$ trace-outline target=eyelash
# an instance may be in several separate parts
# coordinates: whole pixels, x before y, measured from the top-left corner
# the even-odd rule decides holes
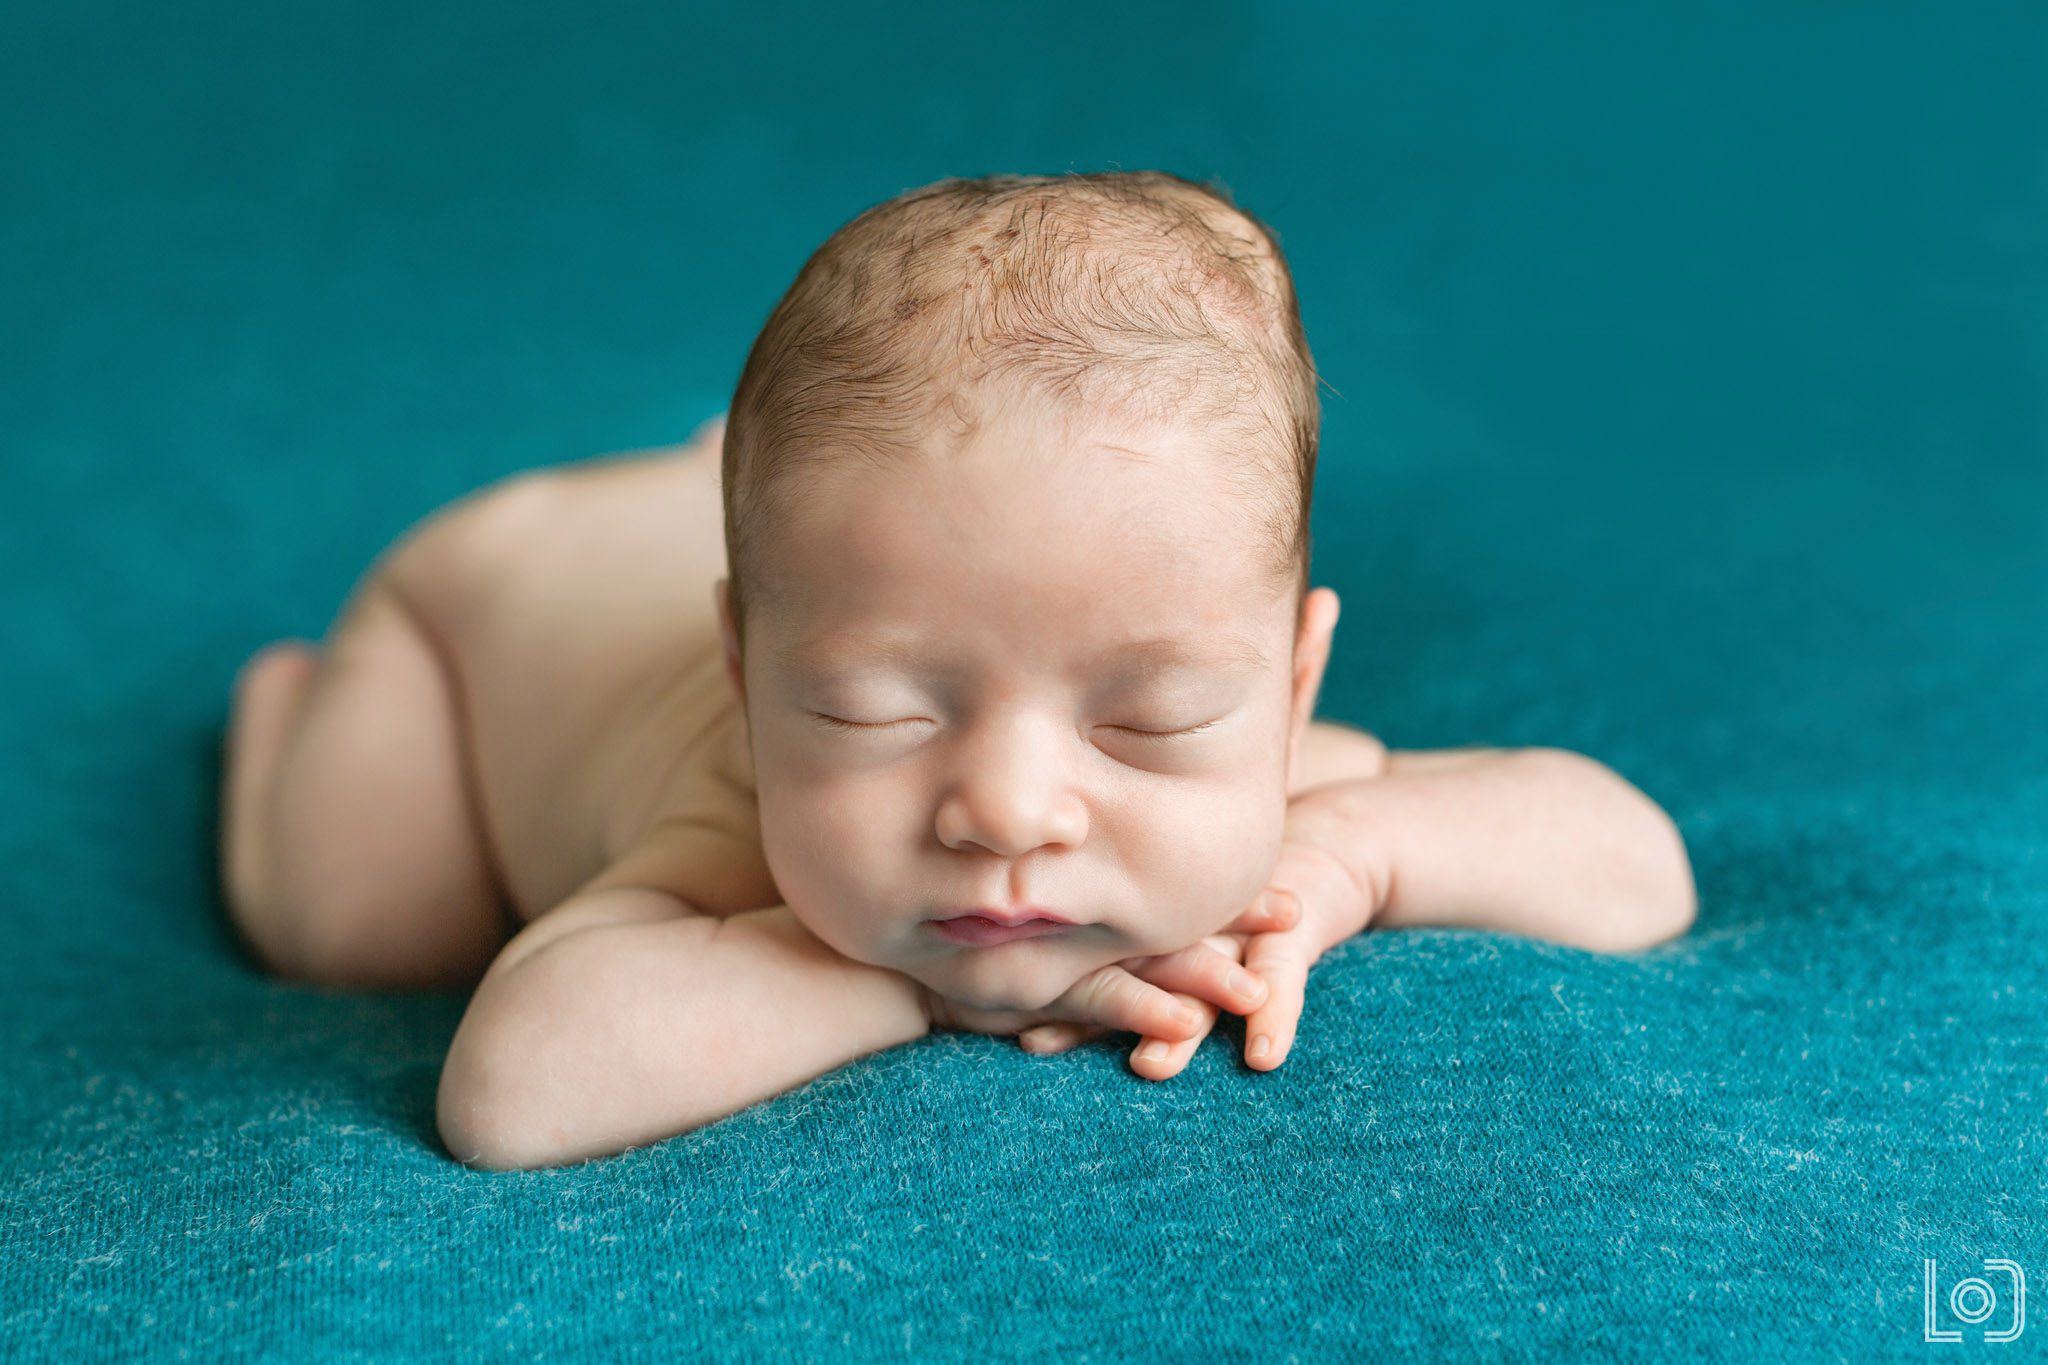
[[[848,731],[876,731],[889,728],[905,722],[871,723],[850,722],[821,713],[811,712],[813,716],[828,727]],[[1182,730],[1163,732],[1144,731],[1127,727],[1112,727],[1140,737],[1156,739],[1177,739],[1209,729],[1220,722],[1214,720]]]

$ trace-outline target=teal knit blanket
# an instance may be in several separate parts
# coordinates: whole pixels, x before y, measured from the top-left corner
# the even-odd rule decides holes
[[[739,9],[377,0],[285,5],[8,5],[0,62],[0,1144],[0,1359],[1321,1361],[1372,1358],[1917,1361],[2018,1328],[2003,1357],[2038,1357],[2048,1322],[2021,1320],[2048,1289],[2048,854],[2048,162],[2048,10],[1970,6],[1084,5]],[[432,1101],[461,996],[347,994],[265,979],[229,930],[212,855],[220,734],[235,666],[269,638],[320,634],[371,557],[436,505],[513,470],[675,441],[726,403],[751,336],[810,249],[860,208],[942,175],[1115,166],[1217,177],[1282,235],[1326,380],[1314,575],[1345,603],[1320,710],[1405,748],[1554,745],[1598,757],[1670,810],[1692,850],[1701,911],[1684,939],[1629,957],[1468,930],[1369,932],[1316,966],[1294,1054],[1272,1075],[1247,1070],[1233,1019],[1168,1083],[1131,1073],[1128,1036],[1041,1058],[998,1038],[948,1033],[866,1059],[705,1129],[579,1168],[479,1173],[441,1150]]]

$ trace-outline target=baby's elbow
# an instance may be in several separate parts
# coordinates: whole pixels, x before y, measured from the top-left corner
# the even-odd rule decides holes
[[[1664,911],[1658,922],[1661,930],[1648,946],[1681,937],[1691,929],[1697,914],[1697,887],[1687,848],[1677,824],[1662,807],[1651,802],[1660,834],[1653,843],[1658,855],[1653,861],[1653,882],[1655,902]]]
[[[1693,926],[1697,911],[1697,889],[1683,834],[1669,813],[1656,801],[1606,765],[1581,755],[1572,758],[1597,767],[1619,799],[1612,817],[1618,830],[1624,831],[1619,844],[1624,853],[1626,899],[1618,911],[1607,918],[1608,951],[1631,952],[1646,949],[1683,936]]]
[[[1610,954],[1628,954],[1644,951],[1682,937],[1691,927],[1694,912],[1689,902],[1654,906],[1648,902],[1636,902],[1593,919],[1582,927],[1576,946],[1595,952]]]
[[[1688,902],[1675,909],[1667,909],[1654,913],[1641,913],[1632,918],[1618,921],[1621,927],[1611,942],[1598,950],[1613,953],[1632,953],[1644,951],[1683,937],[1690,930],[1694,917],[1694,910]]]
[[[504,1123],[489,1098],[488,1088],[465,1052],[452,1047],[441,1073],[436,1098],[436,1126],[444,1147],[457,1162],[474,1169],[495,1171],[529,1169],[532,1164],[506,1140],[511,1125]]]
[[[491,1046],[483,1025],[490,1022],[473,1010],[463,1021],[444,1060],[436,1096],[436,1127],[444,1147],[456,1161],[473,1169],[492,1171],[532,1170],[562,1163],[559,1157],[552,1158],[533,1140],[534,1126],[527,1117],[529,1107],[518,1093],[522,1088],[505,1062],[504,1049]]]
[[[1671,912],[1666,931],[1655,942],[1660,943],[1681,937],[1688,933],[1695,922],[1697,911],[1697,890],[1690,863],[1681,843],[1678,856],[1677,887],[1671,899]]]
[[[1633,881],[1633,889],[1625,902],[1600,920],[1598,951],[1621,953],[1639,952],[1677,939],[1689,932],[1697,915],[1697,891],[1691,864],[1680,832],[1667,814],[1651,802],[1658,827],[1655,836],[1644,841],[1640,876]]]
[[[449,1085],[445,1069],[437,1101],[437,1128],[444,1147],[456,1161],[472,1169],[484,1171],[524,1171],[580,1164],[593,1154],[571,1151],[558,1141],[550,1143],[537,1140],[540,1129],[458,1085]]]

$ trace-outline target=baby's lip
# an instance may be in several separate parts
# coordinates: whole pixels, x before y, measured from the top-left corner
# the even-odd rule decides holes
[[[1070,922],[1042,917],[1034,917],[1014,925],[1004,924],[980,915],[968,914],[931,921],[933,935],[957,945],[974,948],[986,948],[1029,939],[1059,935],[1067,928],[1074,927]]]
[[[1064,924],[1076,923],[1068,917],[1050,909],[1038,906],[1022,906],[1005,909],[990,907],[973,907],[954,909],[935,917],[941,921],[969,917],[976,917],[989,920],[1006,927],[1017,927],[1036,920],[1044,920]]]

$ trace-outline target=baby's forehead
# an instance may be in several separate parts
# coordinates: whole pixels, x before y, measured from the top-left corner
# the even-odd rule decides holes
[[[1178,674],[1248,675],[1264,671],[1273,663],[1272,649],[1249,630],[1196,633],[1146,633],[1116,639],[1105,645],[1074,649],[1069,640],[1006,641],[1006,657],[1069,659],[1074,673],[1092,679],[1147,679]],[[768,654],[780,671],[826,677],[872,669],[893,669],[915,673],[942,672],[954,667],[961,656],[950,637],[933,637],[914,630],[879,632],[854,623],[813,622],[801,633],[782,635]]]

